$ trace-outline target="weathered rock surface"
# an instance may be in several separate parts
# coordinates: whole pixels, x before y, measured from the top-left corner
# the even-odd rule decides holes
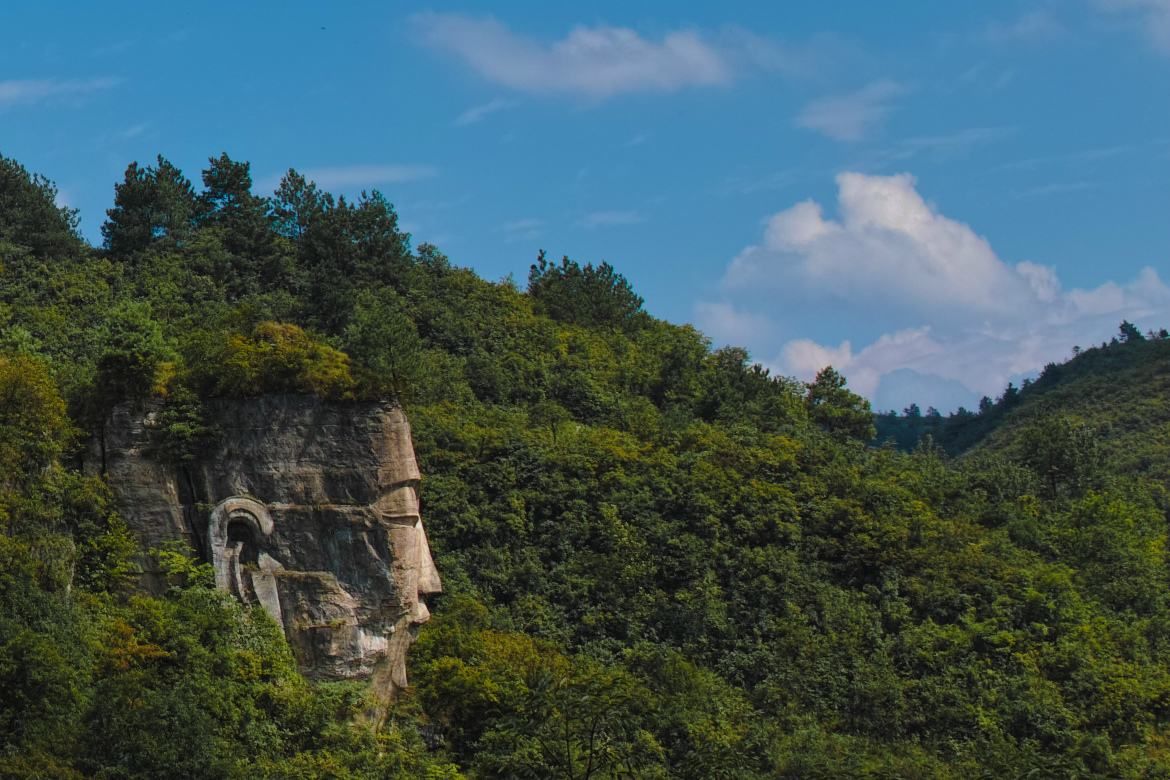
[[[246,602],[260,605],[281,624],[304,673],[318,679],[370,679],[383,701],[406,684],[406,652],[418,625],[430,617],[422,597],[442,588],[429,551],[418,507],[419,474],[407,421],[400,408],[390,404],[327,402],[300,395],[217,401],[206,404],[208,422],[218,430],[215,449],[197,462],[181,466],[159,462],[152,454],[154,408],[125,405],[117,408],[86,464],[93,471],[104,469],[124,517],[146,549],[181,539],[215,566],[217,584]],[[158,572],[146,570],[145,586],[154,590],[164,586]]]

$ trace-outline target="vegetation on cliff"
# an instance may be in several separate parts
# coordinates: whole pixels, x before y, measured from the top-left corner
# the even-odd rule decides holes
[[[526,288],[484,281],[428,244],[414,248],[382,194],[336,199],[291,170],[270,198],[253,194],[247,163],[211,158],[200,191],[165,159],[126,170],[96,249],[79,239],[74,215],[53,205],[53,186],[0,157],[0,776],[209,777],[1155,777],[1170,776],[1170,611],[1162,441],[1146,423],[1159,418],[1167,343],[1155,340],[1090,350],[1018,393],[955,450],[977,449],[953,461],[943,432],[907,452],[872,445],[874,416],[831,369],[809,384],[770,375],[738,348],[712,349],[700,332],[654,319],[614,267],[536,258]],[[133,592],[133,545],[100,480],[76,473],[71,456],[120,400],[161,396],[160,444],[173,459],[190,458],[210,431],[200,424],[202,398],[302,391],[342,399],[396,394],[409,409],[422,468],[424,513],[446,589],[412,653],[412,689],[377,733],[352,723],[362,706],[357,688],[303,681],[273,624],[211,589],[206,568],[173,550],[157,551],[175,586],[161,599]],[[1124,364],[1133,382],[1106,393],[1111,371]]]

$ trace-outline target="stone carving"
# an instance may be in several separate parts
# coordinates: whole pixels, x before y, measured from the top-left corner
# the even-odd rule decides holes
[[[278,574],[284,567],[263,549],[266,539],[271,536],[275,526],[271,515],[263,504],[251,498],[240,496],[226,499],[214,508],[210,515],[207,536],[210,556],[218,588],[230,592],[245,603],[261,606],[283,629],[284,623],[279,598]]]
[[[259,399],[212,402],[207,407],[209,422],[219,430],[217,448],[198,462],[181,467],[158,462],[151,457],[150,409],[117,408],[109,424],[100,451],[96,443],[90,460],[95,471],[103,464],[123,515],[147,549],[172,540],[186,540],[214,566],[217,585],[249,604],[260,606],[281,625],[304,673],[319,679],[368,679],[383,703],[406,684],[406,653],[419,625],[430,617],[424,597],[442,590],[419,511],[419,473],[406,417],[396,405],[371,403],[331,403],[305,397],[268,397]],[[157,573],[146,571],[146,587],[162,588]]]

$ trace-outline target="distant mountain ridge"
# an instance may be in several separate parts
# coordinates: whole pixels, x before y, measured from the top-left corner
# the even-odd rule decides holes
[[[951,455],[994,453],[1019,455],[1025,433],[1055,415],[1091,429],[1099,439],[1111,472],[1130,475],[1144,474],[1159,479],[1170,477],[1170,342],[1165,331],[1143,335],[1128,322],[1123,322],[1120,335],[1109,343],[1082,350],[1078,348],[1072,358],[1061,364],[1048,364],[1038,378],[1018,388],[1010,385],[995,403],[985,398],[977,413],[961,409],[946,417],[930,412],[923,414],[914,405],[898,413],[877,414],[878,443],[892,442],[900,449],[911,450],[927,437]]]

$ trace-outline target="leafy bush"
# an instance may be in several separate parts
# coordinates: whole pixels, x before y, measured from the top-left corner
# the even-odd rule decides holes
[[[294,323],[260,322],[248,335],[238,333],[204,334],[193,341],[194,348],[188,352],[187,362],[192,384],[214,395],[224,397],[247,397],[273,393],[306,393],[333,399],[354,398],[356,384],[350,370],[350,361],[346,354],[311,335]]]

